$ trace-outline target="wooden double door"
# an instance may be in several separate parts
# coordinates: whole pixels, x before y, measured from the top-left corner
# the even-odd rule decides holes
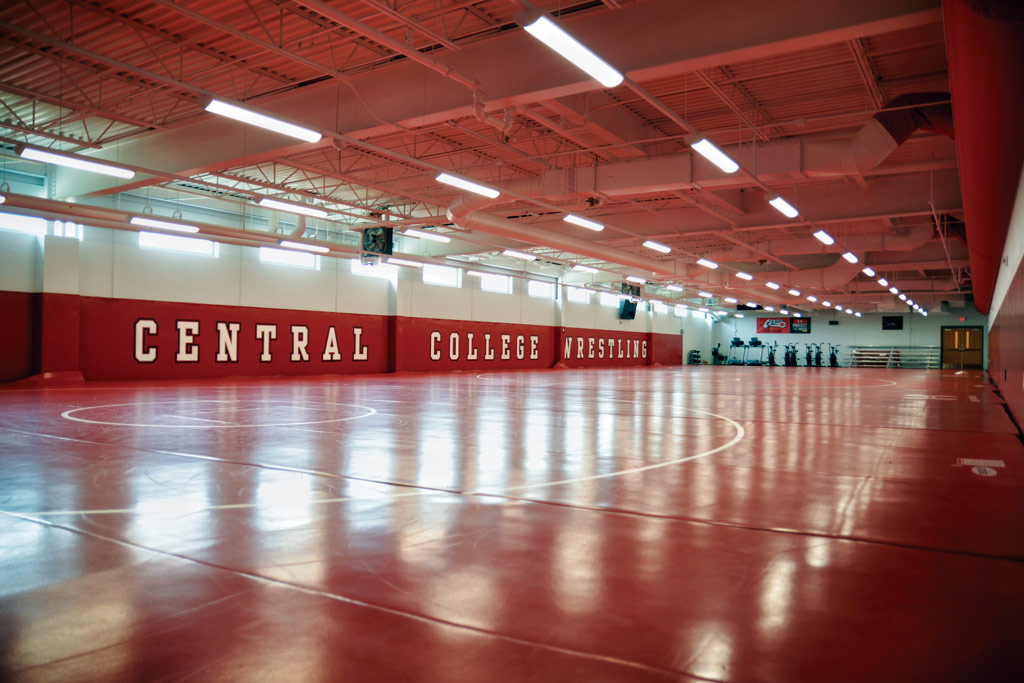
[[[984,332],[982,326],[942,326],[942,340],[941,363],[943,369],[981,369],[983,365]]]

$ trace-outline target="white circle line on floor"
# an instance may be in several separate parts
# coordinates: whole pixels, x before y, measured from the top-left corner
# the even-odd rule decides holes
[[[745,430],[739,423],[728,417],[697,409],[685,408],[685,410],[726,421],[736,432],[728,442],[712,449],[674,460],[592,476],[546,482],[521,486],[500,488],[492,491],[480,490],[467,492],[449,491],[454,495],[477,496],[491,496],[520,491],[608,478],[647,471],[681,464],[715,454],[733,446],[745,437]],[[436,489],[397,493],[386,498],[344,497],[322,499],[309,501],[308,505],[320,505],[345,502],[360,501],[379,503],[401,498],[429,495],[444,492]],[[81,515],[91,515],[130,514],[140,512],[134,508],[119,509],[75,510],[28,512],[5,511],[14,514],[29,514],[41,517]],[[180,515],[219,510],[246,509],[257,507],[259,503],[238,503],[208,506],[194,509],[177,511]],[[379,482],[385,486],[396,486],[385,482]]]
[[[168,404],[181,405],[181,401],[152,401],[89,406],[67,410],[60,414],[62,418],[83,423],[110,426],[149,428],[191,429],[232,428],[287,427],[304,425],[332,423],[364,418],[378,413],[376,409],[355,404],[341,403],[316,402],[320,405],[343,406],[357,408],[368,412],[359,415],[321,420],[272,423],[250,423],[242,424],[208,420],[209,424],[157,424],[116,422],[97,420],[74,416],[81,411],[125,407],[136,407],[142,405]],[[254,403],[292,405],[284,401],[266,400],[256,400],[228,401],[212,399],[196,399],[191,403]],[[189,419],[204,420],[199,418],[180,416],[171,416],[181,419]]]

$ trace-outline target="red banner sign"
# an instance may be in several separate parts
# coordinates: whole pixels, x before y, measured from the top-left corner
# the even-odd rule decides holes
[[[757,318],[757,334],[778,333],[789,333],[790,329],[790,318]]]

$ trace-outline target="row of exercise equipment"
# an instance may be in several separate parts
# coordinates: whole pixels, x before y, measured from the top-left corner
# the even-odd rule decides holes
[[[776,366],[777,342],[766,345],[756,337],[751,337],[748,343],[738,337],[734,337],[731,341],[726,354],[721,353],[720,343],[710,351],[713,365],[761,365]],[[839,368],[838,357],[840,345],[828,343],[805,343],[805,367],[823,367],[823,354],[828,353],[828,367]],[[787,367],[798,367],[798,343],[784,344],[783,365]],[[767,360],[764,358],[767,351]]]

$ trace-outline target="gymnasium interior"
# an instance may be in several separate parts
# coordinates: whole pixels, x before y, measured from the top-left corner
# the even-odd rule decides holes
[[[1024,92],[1024,9],[1014,0],[784,0],[9,0],[0,12],[0,681],[412,681],[1024,681]]]

